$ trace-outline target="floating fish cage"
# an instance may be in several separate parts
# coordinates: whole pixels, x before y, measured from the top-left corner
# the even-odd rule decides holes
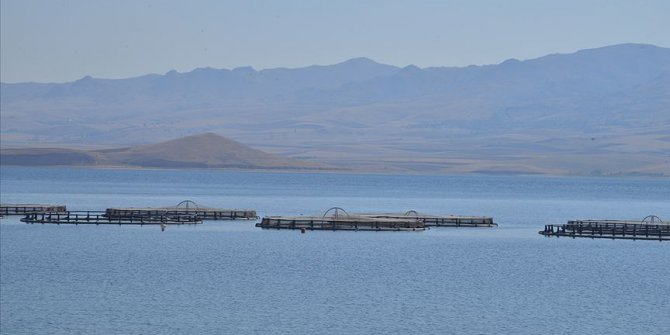
[[[478,216],[458,216],[454,215],[446,216],[438,216],[421,214],[411,209],[403,214],[361,214],[361,215],[373,218],[383,218],[402,219],[413,218],[423,222],[426,226],[443,227],[494,227],[499,225],[494,222],[492,217]]]
[[[34,204],[0,204],[0,216],[20,215],[24,215],[29,213],[48,212],[56,213],[57,212],[66,212],[66,206],[62,205],[35,204]]]
[[[169,225],[198,224],[203,223],[201,219],[194,215],[170,215],[127,217],[110,217],[101,211],[68,211],[64,212],[42,212],[28,213],[20,221],[33,224],[73,224],[77,225],[82,224],[93,224],[97,225],[104,224],[127,225]]]
[[[221,209],[202,206],[190,200],[185,200],[174,206],[155,208],[107,208],[105,212],[106,216],[113,218],[146,217],[151,217],[165,215],[171,216],[178,215],[191,215],[196,216],[202,220],[246,220],[258,218],[256,211],[244,209]]]
[[[421,231],[426,229],[426,224],[415,218],[378,218],[362,215],[355,215],[347,213],[344,209],[337,207],[329,208],[322,216],[274,216],[264,217],[261,222],[256,224],[257,227],[268,229],[298,229],[303,231],[308,230],[340,230],[363,231]]]
[[[540,234],[549,237],[553,236],[558,237],[570,237],[574,238],[578,237],[595,238],[654,240],[670,240],[670,223],[663,222],[658,216],[650,215],[640,221],[624,220],[573,220],[561,225],[545,225],[544,230],[538,232]]]

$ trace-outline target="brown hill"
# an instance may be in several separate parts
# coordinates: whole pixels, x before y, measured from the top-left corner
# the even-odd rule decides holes
[[[97,151],[110,161],[126,165],[152,167],[185,167],[216,168],[295,168],[318,167],[315,163],[304,162],[285,158],[254,149],[233,140],[211,133],[189,136],[164,142],[122,149],[105,150]]]
[[[23,149],[2,149],[0,160],[1,165],[81,165],[128,166],[167,168],[230,168],[253,169],[319,169],[319,165],[315,163],[289,159],[257,150],[230,139],[211,133],[190,136],[159,143],[126,148],[88,151],[81,150],[52,148],[46,149],[27,148]]]

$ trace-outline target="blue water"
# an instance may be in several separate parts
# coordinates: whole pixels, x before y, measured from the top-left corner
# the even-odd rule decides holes
[[[163,232],[155,226],[83,226],[22,224],[13,216],[0,222],[0,333],[5,334],[527,334],[667,334],[670,329],[670,242],[547,238],[536,234],[544,225],[579,218],[636,219],[652,213],[670,220],[670,179],[561,178],[518,176],[397,176],[376,175],[252,173],[212,171],[194,171],[1,168],[0,199],[3,203],[45,203],[66,204],[70,210],[97,210],[115,206],[166,206],[190,199],[207,206],[257,209],[260,215],[318,215],[330,207],[339,206],[353,212],[403,212],[411,209],[430,214],[491,215],[501,225],[497,228],[436,228],[422,232],[307,232],[263,230],[254,227],[254,221],[210,221],[198,226],[170,226]]]

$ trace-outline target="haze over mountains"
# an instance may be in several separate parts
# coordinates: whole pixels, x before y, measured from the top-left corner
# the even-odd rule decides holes
[[[57,84],[22,83],[1,85],[1,147],[72,147],[105,148],[152,143],[205,132],[215,132],[268,152],[345,168],[402,172],[456,173],[465,172],[576,174],[643,174],[670,175],[670,49],[650,45],[624,44],[564,54],[557,54],[526,61],[509,60],[497,65],[444,68],[395,67],[360,58],[329,66],[313,66],[297,69],[267,69],[238,68],[233,70],[204,68],[185,73],[172,72],[119,80],[85,78],[71,83]]]

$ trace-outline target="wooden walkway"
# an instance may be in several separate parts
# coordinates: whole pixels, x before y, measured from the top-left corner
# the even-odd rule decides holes
[[[420,214],[415,211],[409,211],[404,214],[361,214],[361,215],[374,218],[384,218],[403,219],[414,218],[422,222],[427,226],[432,227],[493,227],[498,226],[496,222],[495,224],[492,217],[466,216],[457,216],[453,215],[449,216],[437,216]]]
[[[276,216],[274,217],[264,217],[260,223],[256,224],[257,227],[269,229],[294,229],[317,230],[342,230],[365,231],[416,231],[425,230],[426,226],[421,222],[414,220],[384,219],[376,219],[364,217],[332,218],[310,217],[284,217]]]
[[[249,220],[258,218],[256,211],[245,209],[220,209],[201,206],[189,200],[185,200],[175,206],[154,208],[106,208],[106,215],[113,218],[134,218],[141,217],[170,216],[191,215],[196,216],[202,220]]]
[[[665,223],[638,221],[610,220],[576,220],[560,225],[545,225],[544,229],[538,233],[545,236],[568,237],[604,238],[615,239],[652,240],[660,240],[658,241],[670,240],[670,224]]]
[[[52,224],[93,224],[98,225],[103,224],[126,225],[171,225],[194,224],[199,224],[203,222],[197,217],[190,215],[164,216],[144,217],[133,217],[115,218],[106,216],[104,212],[86,211],[67,211],[69,212],[47,213],[28,213],[25,217],[21,219],[22,222],[34,224],[35,223],[43,224],[47,223]]]
[[[295,217],[281,216],[276,216],[264,217],[261,222],[256,224],[257,227],[268,229],[299,229],[303,231],[310,230],[333,230],[368,231],[421,231],[426,229],[426,225],[422,222],[414,218],[377,218],[359,215],[351,215],[342,209],[337,207],[333,207],[327,211],[323,216],[299,216]]]
[[[66,212],[66,206],[60,205],[34,204],[0,204],[0,216],[20,215],[24,215],[29,213],[42,212]]]

